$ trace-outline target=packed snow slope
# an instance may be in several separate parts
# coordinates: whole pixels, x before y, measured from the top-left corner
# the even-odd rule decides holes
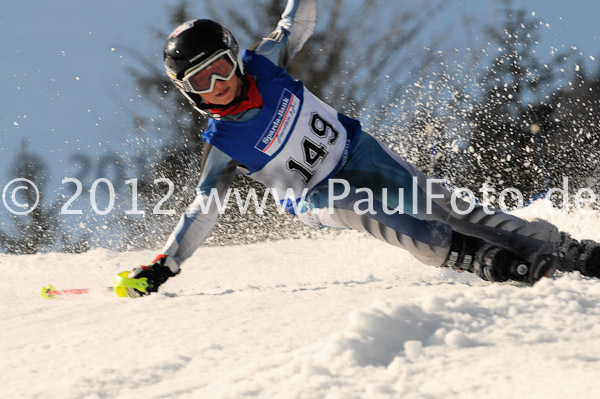
[[[534,287],[489,284],[470,275],[423,266],[402,251],[352,231],[329,239],[285,241],[246,246],[201,248],[186,265],[181,275],[167,282],[159,294],[139,299],[121,299],[104,289],[117,273],[153,259],[154,252],[122,253],[98,250],[79,255],[47,254],[31,256],[0,256],[0,398],[279,398],[377,398],[478,399],[499,398],[590,399],[600,397],[600,281],[573,274],[543,280]],[[525,210],[526,217],[545,216],[578,238],[600,238],[598,215],[552,215],[538,206]],[[40,299],[39,290],[50,282],[58,288],[93,288],[92,294],[52,300]]]

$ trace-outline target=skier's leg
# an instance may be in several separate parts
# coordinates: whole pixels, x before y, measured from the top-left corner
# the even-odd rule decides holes
[[[329,227],[343,229],[351,229],[364,232],[380,240],[408,251],[421,262],[428,265],[441,266],[446,259],[451,245],[452,229],[446,224],[436,221],[426,221],[417,219],[410,215],[396,212],[387,215],[383,210],[382,204],[376,200],[370,201],[366,192],[357,192],[355,187],[349,187],[342,197],[337,187],[320,186],[309,193],[306,198],[306,202],[301,205],[301,211],[298,215],[302,221],[316,228]],[[330,197],[335,195],[340,198],[334,202],[334,207],[329,207]],[[362,212],[364,202],[370,202],[369,206],[373,211]]]
[[[344,187],[342,194],[339,189],[323,186],[311,191],[300,208],[299,217],[306,223],[315,227],[349,228],[367,233],[382,241],[409,251],[414,257],[424,264],[443,267],[450,267],[456,270],[472,272],[489,281],[517,280],[533,283],[543,276],[546,271],[542,270],[543,274],[535,273],[529,262],[513,253],[497,246],[491,245],[478,238],[469,236],[453,231],[449,225],[433,220],[421,220],[407,214],[389,211],[377,200],[373,199],[364,188]],[[329,202],[334,196],[338,201]]]
[[[600,249],[597,243],[590,241],[579,243],[565,233],[560,233],[556,227],[544,220],[527,221],[501,211],[467,203],[459,199],[453,203],[452,194],[438,181],[430,179],[374,138],[366,134],[362,134],[346,165],[335,177],[356,187],[363,187],[371,189],[376,199],[385,202],[388,207],[402,206],[403,211],[418,219],[438,221],[449,225],[455,233],[478,238],[516,253],[520,257],[531,260],[540,254],[558,254],[561,258],[558,269],[567,271],[578,270],[589,276],[600,277]]]
[[[453,203],[452,194],[438,181],[431,179],[389,150],[386,146],[367,134],[362,134],[359,142],[346,165],[335,177],[349,182],[352,186],[370,188],[379,201],[383,201],[383,188],[387,189],[385,202],[391,207],[402,207],[403,211],[419,219],[440,221],[451,226],[452,230],[469,236],[479,237],[487,242],[515,251],[526,258],[540,251],[558,247],[562,236],[556,227],[544,221],[530,222],[506,213],[476,205],[469,211],[470,204],[459,199]],[[403,189],[403,193],[399,193],[399,189]]]

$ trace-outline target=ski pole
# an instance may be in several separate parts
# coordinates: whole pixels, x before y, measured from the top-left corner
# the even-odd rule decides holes
[[[113,287],[107,287],[105,291],[113,291],[120,297],[127,297],[127,288],[133,288],[146,294],[149,284],[146,277],[137,279],[127,277],[130,272],[126,271],[118,274],[115,279]],[[57,296],[68,295],[79,295],[91,293],[93,290],[88,288],[68,289],[58,289],[51,285],[46,286],[48,287],[43,287],[40,294],[43,299],[53,299]]]

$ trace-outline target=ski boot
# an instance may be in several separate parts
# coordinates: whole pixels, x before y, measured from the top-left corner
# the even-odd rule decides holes
[[[516,281],[531,285],[535,284],[540,278],[553,275],[560,257],[552,254],[536,256],[532,261],[527,260],[517,254],[502,247],[489,244],[478,238],[468,236],[454,232],[450,251],[448,257],[442,266],[451,268],[457,271],[466,271],[477,274],[481,278],[487,281],[496,282]]]
[[[559,253],[561,258],[559,263],[558,270],[565,272],[579,271],[582,275],[590,277],[600,278],[600,244],[591,240],[583,240],[580,242],[574,239],[567,233],[561,233],[562,238]]]

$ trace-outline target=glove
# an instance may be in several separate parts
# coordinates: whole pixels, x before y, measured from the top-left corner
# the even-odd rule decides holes
[[[135,267],[129,274],[128,277],[134,279],[146,278],[148,285],[146,292],[140,291],[134,288],[127,288],[127,296],[132,297],[138,297],[152,293],[157,291],[158,289],[167,279],[176,275],[180,272],[179,264],[174,258],[161,254],[156,257],[153,262],[146,266]]]

